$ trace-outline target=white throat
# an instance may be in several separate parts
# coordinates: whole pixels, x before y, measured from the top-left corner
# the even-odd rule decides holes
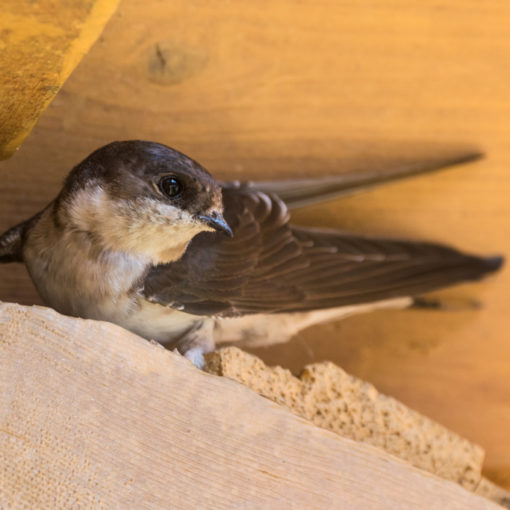
[[[210,229],[192,217],[190,213],[174,206],[149,197],[142,197],[131,200],[111,197],[100,185],[92,185],[76,193],[73,197],[71,203],[66,204],[69,220],[76,229],[95,233],[101,245],[111,251],[129,253],[148,258],[154,265],[179,260],[192,238],[201,232]]]

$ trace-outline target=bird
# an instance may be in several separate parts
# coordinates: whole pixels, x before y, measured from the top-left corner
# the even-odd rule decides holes
[[[115,323],[141,336],[177,350],[200,368],[204,365],[204,355],[223,343],[254,346],[283,342],[310,325],[380,308],[406,308],[417,304],[425,293],[451,285],[478,279],[501,268],[502,256],[476,256],[439,243],[362,236],[334,229],[304,227],[291,223],[292,210],[429,170],[476,159],[476,153],[430,165],[416,165],[384,175],[373,172],[356,176],[257,182],[218,182],[198,163],[177,150],[152,141],[130,140],[113,142],[98,149],[71,170],[57,196],[43,210],[0,235],[0,263],[23,262],[42,300],[61,314]]]

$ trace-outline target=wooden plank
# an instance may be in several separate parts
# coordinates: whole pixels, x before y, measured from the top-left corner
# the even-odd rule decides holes
[[[382,3],[279,0],[256,2],[219,0],[215,2],[177,0],[170,2],[124,0],[100,38],[64,86],[17,155],[0,165],[3,178],[0,190],[0,229],[31,216],[53,197],[70,168],[95,148],[114,139],[145,138],[167,143],[189,153],[217,175],[237,178],[324,174],[439,156],[453,147],[478,147],[486,152],[488,158],[473,165],[301,212],[296,218],[302,223],[344,228],[360,232],[450,242],[464,249],[482,253],[510,253],[510,183],[508,165],[510,158],[510,65],[509,1],[478,2],[474,0],[394,0]],[[328,359],[483,447],[487,453],[486,465],[491,476],[510,485],[509,331],[510,273],[507,269],[486,283],[460,287],[444,295],[482,300],[484,310],[452,312],[381,312],[310,330],[291,343],[256,352],[269,364],[281,364],[297,372],[306,363]],[[40,302],[23,268],[12,265],[0,267],[0,298],[28,303]],[[164,58],[159,72],[155,63],[159,48]]]
[[[0,73],[2,77],[0,85],[0,159],[7,158],[15,151],[30,132],[36,122],[72,71],[97,38],[118,4],[118,0],[81,0],[72,2],[45,0],[41,0],[35,3],[29,0],[3,0],[0,27]]]
[[[330,362],[317,363],[305,366],[299,377],[293,376],[289,371],[280,367],[267,367],[262,360],[235,347],[226,347],[207,355],[204,370],[210,373],[223,376],[237,381],[322,428],[335,432],[343,437],[370,444],[404,460],[418,468],[459,484],[469,490],[476,491],[481,482],[481,474],[485,453],[481,448],[392,398],[380,393],[373,385],[352,376]]]
[[[235,382],[200,372],[185,359],[146,341],[114,325],[65,317],[42,307],[29,308],[7,303],[0,305],[0,457],[3,474],[0,480],[0,506],[8,508],[187,508],[284,508],[465,509],[496,509],[496,505],[453,484],[422,472],[371,446],[344,439],[295,416]]]
[[[459,484],[463,487],[510,509],[510,492],[481,476],[485,452],[477,445],[473,444],[437,423],[409,408],[400,402],[379,392],[373,385],[352,376],[330,362],[314,363],[305,367],[297,378],[290,371],[279,366],[271,367],[265,365],[261,359],[235,347],[226,347],[206,355],[205,371],[235,380],[320,427],[335,432],[341,436],[375,446],[408,462],[418,468]]]

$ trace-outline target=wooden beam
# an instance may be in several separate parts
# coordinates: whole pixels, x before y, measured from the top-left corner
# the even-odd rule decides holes
[[[482,448],[413,410],[391,397],[378,392],[374,385],[354,377],[329,361],[307,365],[296,378],[290,371],[279,367],[267,367],[261,359],[235,347],[227,347],[206,355],[205,371],[237,381],[275,402],[288,408],[295,414],[307,419],[319,427],[335,432],[344,437],[376,446],[408,462],[416,467],[457,483],[474,492],[482,480],[482,467],[485,454]]]
[[[510,493],[482,476],[482,470],[485,453],[483,449],[391,397],[378,392],[374,386],[349,374],[331,362],[323,362],[307,365],[297,378],[288,370],[279,366],[269,367],[259,358],[235,347],[226,347],[206,355],[205,371],[235,380],[320,427],[335,432],[343,437],[373,445],[408,462],[416,467],[456,483],[505,507],[510,507]]]
[[[0,73],[2,77],[0,84],[0,160],[9,157],[20,145],[67,78],[99,35],[118,4],[118,0],[79,0],[71,2],[47,0],[40,0],[35,3],[30,0],[3,0],[2,5],[2,13],[0,25]]]
[[[494,509],[498,506],[451,483],[427,474],[371,446],[348,440],[316,427],[234,381],[200,372],[183,358],[114,325],[65,317],[47,308],[0,304],[0,463],[3,472],[0,481],[0,506],[7,508],[176,508],[251,508],[448,509]]]

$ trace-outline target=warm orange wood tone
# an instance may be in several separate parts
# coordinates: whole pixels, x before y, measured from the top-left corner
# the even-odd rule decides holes
[[[97,38],[116,7],[118,0],[81,0],[70,2],[47,0],[3,0],[0,24],[0,74],[2,78],[0,82],[0,159],[8,157],[15,151],[30,132],[38,118],[58,91],[73,69]]]
[[[219,176],[237,178],[321,174],[438,155],[455,147],[477,147],[487,152],[485,161],[433,176],[425,177],[299,213],[300,222],[386,235],[433,239],[481,253],[510,253],[510,142],[510,2],[396,0],[383,3],[273,0],[269,1],[165,2],[124,0],[101,37],[64,86],[20,151],[10,160],[1,164],[0,222],[3,228],[34,213],[53,196],[68,169],[97,146],[115,139],[144,138],[168,143],[192,155]],[[296,369],[308,361],[328,359],[483,446],[488,452],[486,464],[492,477],[510,476],[510,343],[509,332],[510,272],[505,270],[489,281],[448,291],[447,295],[480,298],[486,306],[480,311],[379,313],[312,330],[289,344],[258,352],[270,363],[278,362]],[[0,267],[0,298],[28,303],[38,300],[22,267]]]

